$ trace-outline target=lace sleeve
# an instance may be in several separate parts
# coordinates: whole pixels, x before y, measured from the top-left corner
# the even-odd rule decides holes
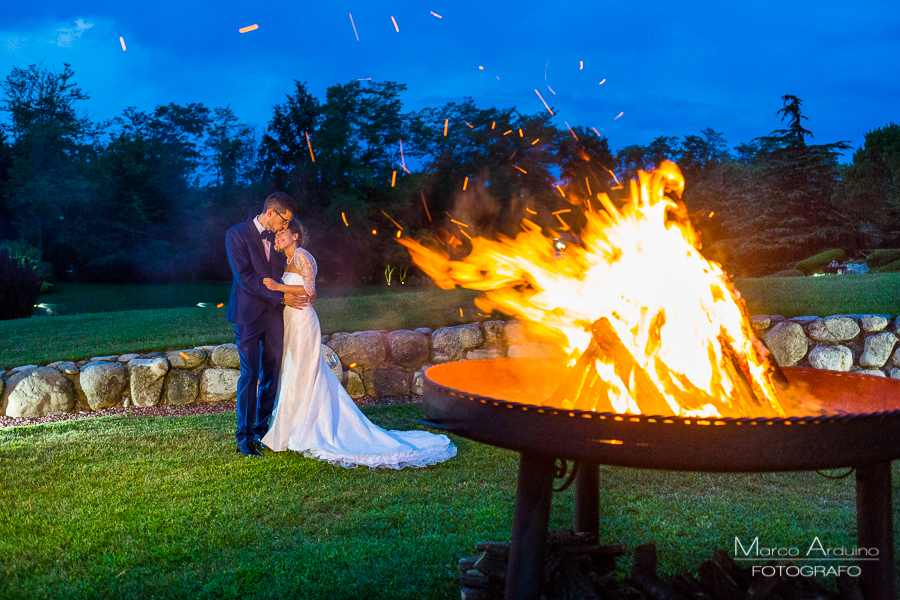
[[[315,284],[317,273],[317,265],[313,256],[309,252],[299,247],[294,254],[294,264],[299,270],[303,278],[303,285],[309,295],[315,293]]]

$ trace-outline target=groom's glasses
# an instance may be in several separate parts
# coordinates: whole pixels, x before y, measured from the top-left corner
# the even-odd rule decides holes
[[[279,213],[277,211],[273,210],[273,212],[281,218],[283,222],[283,224],[285,224],[289,222],[289,220]]]

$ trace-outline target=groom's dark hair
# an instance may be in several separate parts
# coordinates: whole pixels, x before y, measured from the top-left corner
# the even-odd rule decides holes
[[[291,196],[283,192],[275,192],[267,197],[264,204],[263,212],[273,209],[277,212],[282,213],[289,210],[292,214],[296,212],[296,203]]]

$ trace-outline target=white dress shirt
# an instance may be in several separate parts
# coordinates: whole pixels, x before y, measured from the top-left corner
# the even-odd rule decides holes
[[[267,260],[270,260],[271,245],[270,241],[266,237],[261,240],[265,250]],[[265,230],[264,226],[259,222],[258,217],[255,217],[253,221],[257,229],[260,234]]]

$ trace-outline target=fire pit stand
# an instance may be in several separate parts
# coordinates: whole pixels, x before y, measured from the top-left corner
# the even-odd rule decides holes
[[[575,530],[599,534],[599,465],[705,472],[780,472],[855,467],[857,502],[857,547],[878,549],[878,560],[861,565],[860,587],[866,600],[895,600],[893,518],[891,495],[891,461],[900,457],[900,380],[808,369],[784,369],[792,385],[805,388],[822,403],[827,415],[818,417],[737,419],[701,419],[572,411],[510,401],[515,396],[533,400],[551,392],[559,378],[549,377],[547,361],[528,359],[491,359],[447,363],[429,368],[424,375],[423,424],[477,441],[520,452],[520,460],[505,593],[507,599],[539,599],[544,547],[547,539],[554,479],[560,475],[557,460],[575,460]]]

